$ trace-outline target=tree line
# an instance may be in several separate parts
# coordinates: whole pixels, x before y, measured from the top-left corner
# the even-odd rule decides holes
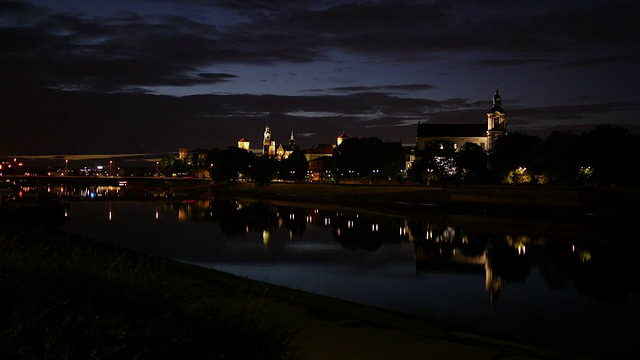
[[[333,156],[318,160],[318,165],[313,166],[313,171],[321,171],[323,181],[338,182],[350,179],[377,181],[383,180],[408,181],[421,184],[549,184],[567,186],[602,185],[638,185],[634,163],[637,158],[639,135],[630,133],[625,128],[608,125],[600,125],[587,132],[580,133],[554,131],[545,139],[523,133],[513,132],[500,137],[490,151],[485,151],[479,144],[467,143],[457,148],[450,141],[433,141],[427,144],[425,149],[412,149],[416,159],[406,172],[409,151],[398,142],[385,142],[376,137],[347,139],[339,146],[335,148]],[[309,180],[311,171],[303,150],[297,149],[284,159],[263,156],[235,147],[222,149],[191,151],[188,159],[179,160],[172,154],[167,154],[162,160],[162,171],[166,176],[174,174],[199,177],[208,177],[217,182],[233,181],[243,179],[254,181],[258,185],[266,185],[274,179],[297,181]]]
[[[448,142],[433,142],[428,144],[426,149],[420,153],[420,160],[414,163],[408,174],[414,181],[425,183],[463,183],[548,184],[568,186],[587,185],[638,185],[634,163],[639,153],[637,145],[640,135],[632,134],[625,128],[608,125],[600,125],[587,132],[578,134],[568,131],[554,131],[544,140],[539,137],[516,132],[500,137],[490,151],[486,152],[477,144],[467,143],[458,149]]]

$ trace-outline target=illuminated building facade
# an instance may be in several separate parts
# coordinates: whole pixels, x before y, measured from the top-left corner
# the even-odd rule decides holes
[[[250,141],[246,138],[244,137],[239,140],[238,141],[238,147],[247,151],[250,151]]]
[[[498,88],[496,87],[491,109],[487,114],[487,124],[478,123],[468,124],[446,124],[418,123],[416,142],[418,152],[424,150],[429,142],[436,141],[448,141],[453,143],[456,149],[468,142],[474,143],[479,145],[485,150],[489,150],[494,146],[496,139],[507,133],[507,119],[506,114],[503,110]]]
[[[179,160],[184,161],[188,158],[189,152],[188,148],[179,148]]]
[[[342,134],[337,137],[336,141],[336,145],[339,146],[343,143],[342,142],[350,138],[345,134],[344,130],[342,133]]]

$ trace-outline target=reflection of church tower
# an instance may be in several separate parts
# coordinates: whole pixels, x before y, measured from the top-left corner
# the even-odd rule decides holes
[[[274,156],[276,152],[275,145],[275,141],[272,140],[272,136],[269,124],[266,124],[263,140],[263,155]]]
[[[270,232],[267,230],[263,230],[263,244],[266,246],[268,246],[270,239]]]
[[[494,275],[492,268],[487,255],[486,250],[484,255],[485,259],[485,286],[486,290],[490,292],[490,301],[494,311],[494,313],[498,302],[499,296],[501,290],[504,286],[503,282],[499,275]]]
[[[496,88],[492,103],[492,109],[487,113],[488,127],[487,125],[488,145],[488,149],[491,149],[494,145],[497,138],[507,133],[507,123],[506,114],[503,110],[501,106],[501,98],[499,94],[498,86],[496,84]]]

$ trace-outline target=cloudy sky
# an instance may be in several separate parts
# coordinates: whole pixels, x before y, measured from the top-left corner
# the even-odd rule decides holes
[[[453,123],[484,122],[497,84],[509,122],[509,130],[544,135],[555,129],[573,129],[576,133],[600,123],[631,125],[640,124],[640,27],[635,24],[640,13],[640,2],[633,0],[536,1],[512,0],[390,1],[304,0],[0,0],[0,155],[171,152],[182,146],[191,149],[233,146],[240,137],[248,137],[256,148],[268,121],[278,142],[286,142],[292,129],[302,147],[331,142],[344,130],[351,137],[377,136],[386,141],[415,142],[416,122]]]

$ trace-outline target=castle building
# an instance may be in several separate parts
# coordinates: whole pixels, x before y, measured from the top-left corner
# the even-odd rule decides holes
[[[308,161],[312,161],[319,158],[324,157],[332,157],[335,149],[335,145],[331,144],[320,144],[317,146],[313,146],[305,152],[305,156]]]
[[[293,130],[291,133],[288,146],[281,144],[276,147],[276,141],[273,139],[271,129],[269,124],[266,124],[263,136],[262,149],[250,149],[250,143],[248,139],[244,137],[238,141],[238,147],[248,151],[252,151],[256,154],[261,154],[264,156],[275,157],[279,160],[288,158],[288,157],[294,150],[298,149]]]
[[[451,141],[457,149],[468,142],[474,143],[479,145],[485,150],[490,150],[494,145],[497,139],[501,136],[507,134],[507,118],[505,113],[502,108],[501,98],[499,94],[498,86],[496,86],[491,109],[487,114],[487,121],[486,125],[481,123],[463,124],[443,124],[423,123],[419,122],[416,137],[416,149],[420,151],[425,149],[427,144],[432,141]]]
[[[239,140],[238,141],[238,147],[247,151],[250,151],[250,142],[247,138],[243,137]]]
[[[249,140],[245,137],[243,137],[238,141],[237,146],[242,149],[266,156],[273,157],[279,160],[287,159],[295,150],[300,150],[299,146],[297,145],[293,130],[291,131],[288,144],[282,143],[276,146],[276,142],[273,138],[270,125],[266,124],[263,136],[262,149],[251,149]],[[304,151],[305,158],[310,161],[325,157],[331,157],[336,147],[349,138],[344,132],[336,138],[336,144],[320,144]]]

